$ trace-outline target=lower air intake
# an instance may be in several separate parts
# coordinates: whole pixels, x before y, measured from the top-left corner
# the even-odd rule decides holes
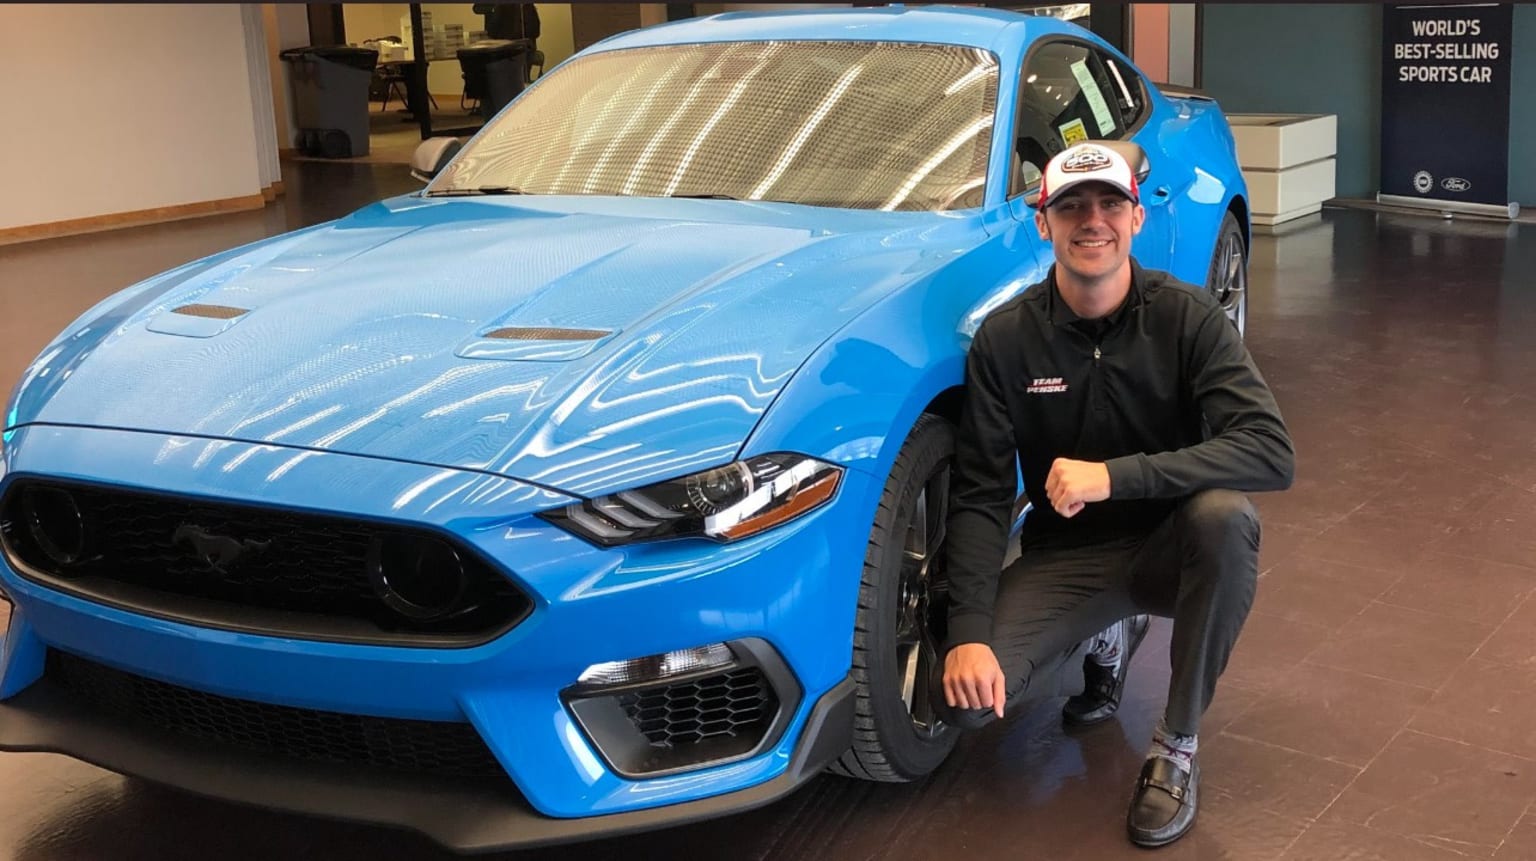
[[[461,778],[508,778],[505,772],[477,732],[467,723],[382,718],[266,704],[211,694],[134,675],[59,651],[49,652],[44,676],[78,703],[103,716],[154,733],[185,737],[254,753],[286,759],[371,767],[391,771]]]

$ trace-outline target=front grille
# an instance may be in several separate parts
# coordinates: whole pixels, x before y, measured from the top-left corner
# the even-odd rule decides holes
[[[15,481],[0,504],[0,529],[7,555],[22,573],[57,589],[143,612],[202,624],[305,638],[457,645],[489,639],[513,626],[531,610],[531,602],[501,573],[453,540],[422,530],[337,517],[198,500],[80,484],[25,480]],[[399,558],[403,548],[426,546],[452,552],[420,556],[452,559],[461,566],[464,586],[452,611],[433,615],[405,613],[378,588],[378,558]],[[427,567],[428,576],[419,579],[431,595],[433,568]],[[38,527],[39,518],[52,518],[53,527]]]
[[[215,695],[141,677],[56,650],[49,652],[44,675],[77,703],[107,718],[153,731],[284,759],[375,767],[392,771],[462,778],[508,778],[478,733],[467,723],[381,718],[273,705]]]
[[[687,675],[616,682],[581,682],[562,691],[562,700],[595,748],[618,775],[640,779],[719,765],[759,755],[780,740],[800,696],[799,684],[777,651],[763,640],[748,638],[729,642],[735,661],[714,669],[701,669]]]
[[[627,693],[620,697],[620,704],[629,718],[653,747],[674,748],[697,744],[708,739],[739,739],[750,742],[746,748],[754,747],[771,724],[778,706],[777,700],[762,671],[755,667],[747,667],[696,680]]]

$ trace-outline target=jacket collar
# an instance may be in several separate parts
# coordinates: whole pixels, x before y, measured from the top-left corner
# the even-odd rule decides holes
[[[1140,304],[1144,299],[1145,272],[1133,255],[1129,260],[1131,268],[1131,286],[1124,301],[1103,319],[1105,328],[1118,326],[1128,310]],[[1053,263],[1047,275],[1048,317],[1056,327],[1066,327],[1072,324],[1086,322],[1075,313],[1060,295],[1056,279],[1057,265]]]

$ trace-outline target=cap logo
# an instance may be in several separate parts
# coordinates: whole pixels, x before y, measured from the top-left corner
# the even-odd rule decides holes
[[[1061,169],[1064,173],[1080,173],[1091,172],[1112,167],[1113,163],[1108,153],[1102,149],[1090,147],[1083,147],[1074,153],[1062,164]]]

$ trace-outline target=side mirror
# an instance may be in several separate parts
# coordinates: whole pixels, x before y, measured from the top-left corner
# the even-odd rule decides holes
[[[434,137],[424,141],[414,151],[410,164],[412,176],[422,182],[428,182],[438,174],[457,154],[462,147],[462,143],[455,137]]]
[[[1131,141],[1094,140],[1090,143],[1118,152],[1131,166],[1138,186],[1143,184],[1151,173],[1151,166],[1145,150],[1139,145]],[[1037,188],[1025,194],[1024,201],[1030,208],[1038,208],[1041,189]]]
[[[1117,152],[1123,156],[1131,166],[1135,175],[1138,185],[1145,182],[1151,171],[1151,166],[1145,150],[1139,145],[1131,141],[1096,141],[1094,142]]]

